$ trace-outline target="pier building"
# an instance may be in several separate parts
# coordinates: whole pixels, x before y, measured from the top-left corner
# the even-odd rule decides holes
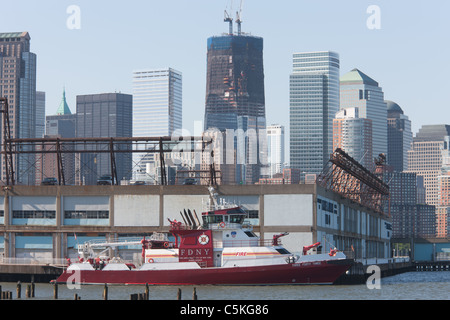
[[[169,186],[153,186],[149,185],[123,186],[110,185],[104,186],[25,186],[17,185],[0,188],[0,248],[3,259],[28,259],[32,261],[77,259],[77,245],[93,239],[112,240],[127,238],[140,238],[153,232],[166,231],[170,228],[168,218],[181,220],[180,211],[190,208],[200,214],[208,198],[207,186],[193,185]],[[248,221],[252,223],[255,232],[266,239],[286,231],[290,235],[283,238],[284,247],[293,252],[300,252],[303,246],[321,242],[316,250],[326,252],[335,247],[358,258],[387,258],[391,256],[390,239],[392,232],[392,223],[389,216],[364,206],[315,184],[296,184],[292,185],[242,185],[217,187],[218,194],[227,201],[242,205],[248,213]],[[127,260],[138,260],[142,251],[137,247],[119,247],[117,254]]]

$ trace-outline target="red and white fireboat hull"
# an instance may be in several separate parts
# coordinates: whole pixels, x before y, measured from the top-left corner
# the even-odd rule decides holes
[[[304,284],[332,284],[344,273],[350,268],[353,260],[347,259],[342,260],[331,260],[314,262],[296,263],[277,265],[242,267],[229,267],[186,269],[164,270],[112,270],[108,271],[102,270],[66,270],[55,282],[60,283],[101,284],[140,284],[163,285],[281,285]]]

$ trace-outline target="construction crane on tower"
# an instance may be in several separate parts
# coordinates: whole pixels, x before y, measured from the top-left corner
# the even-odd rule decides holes
[[[242,14],[243,0],[240,1],[240,6],[239,11],[236,12],[236,21],[238,28],[238,35],[241,35],[241,30],[242,18]]]
[[[228,22],[229,24],[229,35],[233,35],[233,19],[230,14],[229,12],[233,12],[232,11],[232,5],[233,1],[231,0],[229,3],[229,11],[226,8],[224,11],[224,22]],[[240,1],[240,6],[238,11],[236,11],[236,19],[237,29],[238,27],[237,35],[241,35],[242,14],[243,2],[243,0]]]
[[[228,9],[225,9],[224,14],[224,22],[228,22],[229,24],[229,35],[232,35],[233,33],[233,17],[232,19],[230,15],[227,10]],[[230,1],[230,13],[232,9],[232,1]]]

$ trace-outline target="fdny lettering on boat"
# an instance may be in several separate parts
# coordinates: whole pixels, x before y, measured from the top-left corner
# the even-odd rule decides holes
[[[211,255],[210,254],[210,249],[204,249],[200,248],[198,249],[181,249],[180,254],[180,256],[187,257],[197,256],[202,257]]]

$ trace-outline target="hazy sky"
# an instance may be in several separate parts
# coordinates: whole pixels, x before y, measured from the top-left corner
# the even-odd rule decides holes
[[[228,26],[223,21],[224,10],[231,5],[229,0],[170,0],[158,1],[70,0],[1,0],[0,32],[28,31],[31,36],[31,51],[38,55],[37,89],[46,92],[46,114],[55,114],[65,85],[69,108],[74,112],[76,95],[118,91],[132,94],[132,71],[136,69],[172,67],[183,73],[183,126],[192,132],[194,121],[203,121],[206,78],[206,38],[228,31]],[[450,123],[449,93],[450,89],[450,18],[450,1],[437,0],[409,2],[405,1],[325,0],[282,0],[278,1],[246,0],[243,5],[243,31],[264,38],[264,62],[267,124],[278,123],[289,127],[289,76],[292,70],[292,53],[306,51],[331,50],[340,53],[341,75],[356,67],[380,83],[386,99],[396,101],[412,121],[414,133],[424,124]],[[367,21],[372,15],[366,11],[372,4],[380,8],[380,29],[368,29]],[[80,29],[69,29],[66,22],[75,16],[66,10],[73,4],[80,8]],[[234,0],[232,11],[238,10],[239,0]]]

